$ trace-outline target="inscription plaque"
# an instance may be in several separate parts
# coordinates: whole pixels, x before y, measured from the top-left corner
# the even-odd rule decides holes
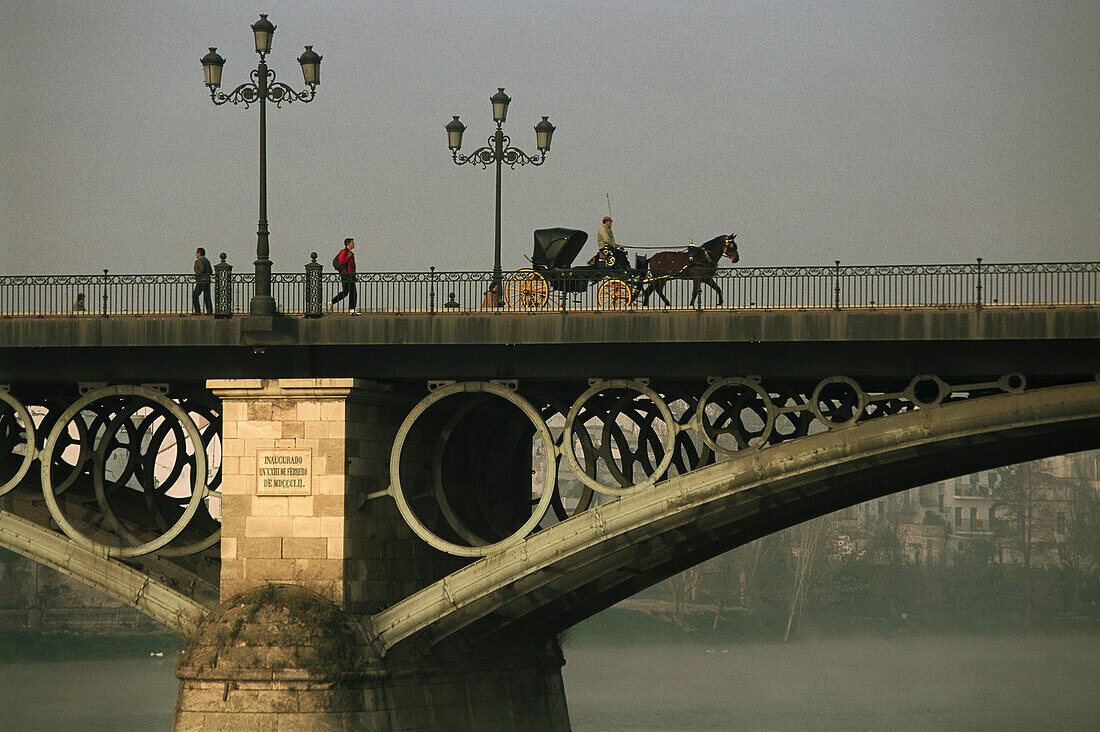
[[[311,495],[312,491],[311,481],[312,471],[311,449],[257,450],[257,495],[292,496],[300,496]]]

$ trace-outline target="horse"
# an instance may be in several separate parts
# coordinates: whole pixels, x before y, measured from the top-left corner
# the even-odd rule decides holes
[[[728,257],[731,263],[738,263],[739,257],[734,233],[716,237],[700,246],[689,246],[686,251],[664,251],[653,255],[646,262],[648,274],[642,289],[643,299],[643,306],[648,306],[649,295],[655,292],[669,307],[671,303],[663,293],[664,284],[671,279],[690,279],[694,283],[690,304],[694,304],[704,282],[718,294],[718,306],[722,305],[722,293],[714,279],[720,261],[723,256]]]

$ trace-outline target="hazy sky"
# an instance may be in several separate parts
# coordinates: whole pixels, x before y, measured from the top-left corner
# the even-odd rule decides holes
[[[534,124],[545,114],[558,127],[547,163],[504,171],[503,259],[506,269],[525,265],[535,228],[566,226],[594,232],[611,202],[618,239],[628,245],[675,247],[736,231],[744,266],[851,264],[1094,260],[1100,258],[1100,2],[476,2],[80,2],[0,0],[2,167],[0,190],[0,274],[190,271],[196,245],[251,272],[257,219],[258,110],[211,104],[198,59],[213,45],[225,58],[224,91],[246,81],[257,60],[249,27],[263,10],[278,27],[269,61],[281,81],[303,88],[297,57],[307,43],[324,56],[316,101],[268,109],[269,218],[275,271],[299,271],[314,250],[326,267],[346,235],[357,238],[360,270],[488,269],[492,264],[494,171],[452,164],[443,127],[455,113],[467,124],[465,151],[484,144],[493,129],[488,98],[502,85],[513,98],[505,131],[526,152],[535,153]]]

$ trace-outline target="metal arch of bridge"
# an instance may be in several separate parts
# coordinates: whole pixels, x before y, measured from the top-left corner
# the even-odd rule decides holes
[[[0,509],[0,546],[68,575],[117,599],[175,630],[187,634],[210,609],[140,571],[127,566],[100,553],[94,552],[63,535]]]
[[[687,473],[646,490],[576,515],[503,550],[475,562],[371,617],[368,632],[379,655],[413,636],[432,644],[461,631],[478,635],[508,628],[536,627],[547,633],[555,633],[662,579],[720,553],[786,527],[879,496],[959,474],[1100,446],[1100,380],[947,404],[936,409],[907,412],[843,429],[804,437]]]

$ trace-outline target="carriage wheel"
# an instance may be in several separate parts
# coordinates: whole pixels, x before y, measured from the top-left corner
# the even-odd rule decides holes
[[[536,271],[524,268],[510,275],[505,283],[505,302],[510,307],[530,309],[544,307],[548,301],[550,287],[546,279]]]
[[[620,279],[610,279],[602,282],[598,289],[598,301],[601,309],[615,309],[629,306],[633,298],[633,291],[629,284]]]

